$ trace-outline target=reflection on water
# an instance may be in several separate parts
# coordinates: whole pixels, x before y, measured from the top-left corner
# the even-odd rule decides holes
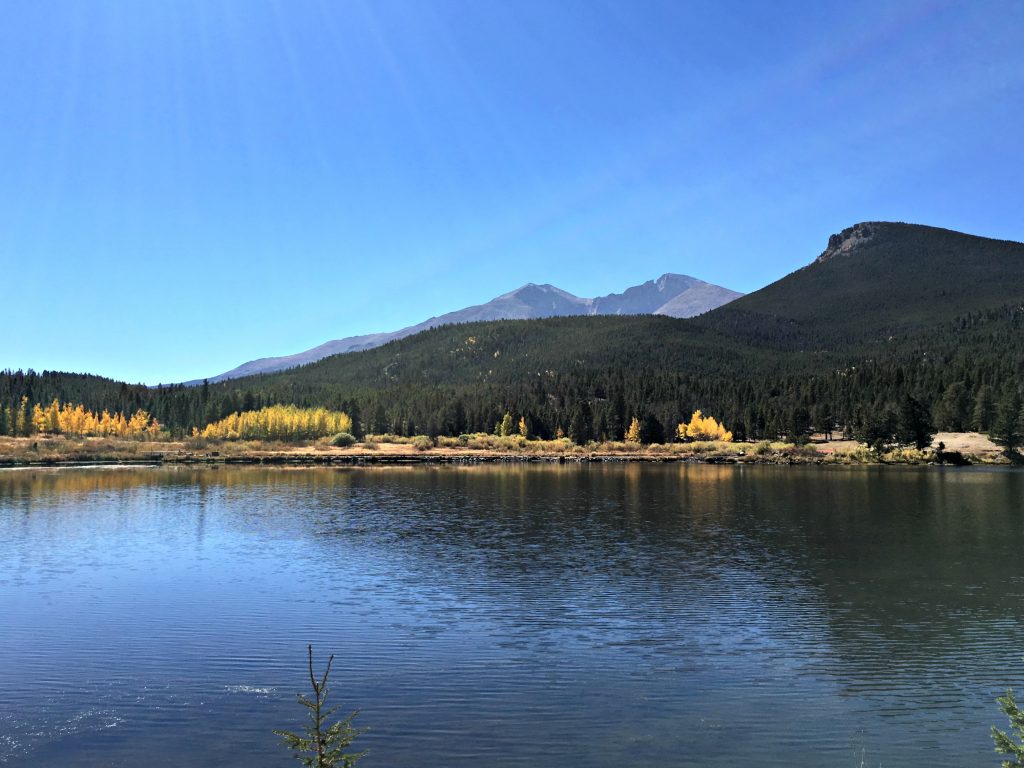
[[[12,471],[0,473],[0,762],[69,765],[279,765],[288,760],[270,731],[297,723],[305,643],[338,655],[337,693],[370,725],[368,766],[576,766],[855,765],[863,748],[870,764],[925,766],[980,764],[991,755],[987,726],[1000,720],[993,696],[1008,684],[1024,685],[1024,474],[1007,471],[658,465],[654,464],[309,469],[201,468]]]

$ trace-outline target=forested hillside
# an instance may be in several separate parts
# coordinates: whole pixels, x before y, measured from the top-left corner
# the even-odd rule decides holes
[[[766,345],[771,349],[840,351],[847,355],[872,354],[948,326],[951,320],[974,313],[1024,303],[1024,244],[994,240],[932,227],[884,222],[865,222],[832,236],[825,251],[812,263],[774,283],[699,318],[697,324],[727,333],[749,344]]]
[[[164,425],[182,433],[234,413],[276,403],[326,407],[350,413],[357,431],[444,434],[491,430],[506,412],[526,419],[532,433],[545,438],[561,431],[580,441],[603,436],[618,440],[633,416],[641,418],[645,440],[660,441],[697,408],[720,417],[739,438],[797,436],[811,429],[859,431],[910,397],[933,415],[938,428],[990,430],[1001,409],[1019,395],[1024,369],[1024,246],[915,225],[866,223],[833,236],[826,251],[812,264],[753,294],[693,320],[657,316],[560,318],[474,323],[441,327],[367,351],[334,356],[301,368],[210,385],[149,390],[90,377],[8,375],[0,378],[0,400],[15,404],[25,394],[33,401],[73,400],[95,409],[148,410]]]

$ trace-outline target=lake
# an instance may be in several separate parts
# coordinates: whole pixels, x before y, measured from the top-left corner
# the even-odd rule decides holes
[[[304,716],[294,694],[307,691],[306,644],[312,643],[319,663],[335,653],[332,698],[369,730],[356,743],[371,750],[360,766],[460,768],[464,766],[857,766],[916,767],[997,765],[988,727],[1006,723],[993,699],[1009,685],[1024,689],[1024,474],[1010,470],[861,467],[750,467],[661,464],[526,465],[317,469],[202,468],[14,470],[0,472],[0,763],[21,766],[284,766],[293,763],[271,731],[299,727]]]

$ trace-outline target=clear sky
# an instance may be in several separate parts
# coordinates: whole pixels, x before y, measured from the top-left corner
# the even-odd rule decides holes
[[[668,272],[686,273],[742,291],[751,291],[814,259],[832,233],[861,220],[904,220],[1010,239],[1024,240],[1024,3],[1011,1],[707,2],[619,0],[176,0],[68,2],[4,2],[0,35],[0,367],[87,371],[130,381],[167,382],[214,375],[252,358],[297,352],[333,338],[396,328],[491,298],[527,282],[551,283],[583,297],[610,293]]]

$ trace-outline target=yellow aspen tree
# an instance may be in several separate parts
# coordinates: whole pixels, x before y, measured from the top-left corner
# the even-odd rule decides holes
[[[21,398],[18,418],[19,432],[17,433],[27,437],[33,433],[34,426],[32,416],[32,410],[29,405],[29,401],[27,395]]]
[[[145,410],[139,409],[131,416],[128,422],[127,427],[128,436],[135,438],[144,436],[149,425],[150,421],[150,416]]]
[[[38,403],[33,405],[32,416],[33,431],[36,432],[43,433],[47,432],[47,422],[46,413]]]
[[[519,434],[525,439],[529,439],[529,430],[528,425],[526,421],[525,416],[521,416],[519,421],[518,428]]]
[[[53,435],[59,432],[59,418],[60,406],[56,397],[45,410],[46,425],[45,430]]]
[[[341,432],[350,432],[352,428],[352,419],[343,412],[330,411],[324,408],[305,409],[290,405],[274,405],[259,410],[230,414],[224,418],[206,425],[199,434],[206,438],[227,440],[246,439],[298,440],[329,436]]]
[[[701,410],[698,409],[692,414],[691,419],[687,427],[687,437],[694,440],[698,440],[701,439],[702,431],[702,424],[703,418]]]
[[[705,417],[699,409],[693,413],[689,423],[678,425],[677,432],[678,437],[694,440],[710,440],[726,442],[730,442],[734,439],[732,433],[726,429],[724,425],[720,423],[713,417],[709,416]]]
[[[637,417],[634,416],[626,433],[625,438],[626,442],[637,444],[641,443],[641,432],[640,423]]]

